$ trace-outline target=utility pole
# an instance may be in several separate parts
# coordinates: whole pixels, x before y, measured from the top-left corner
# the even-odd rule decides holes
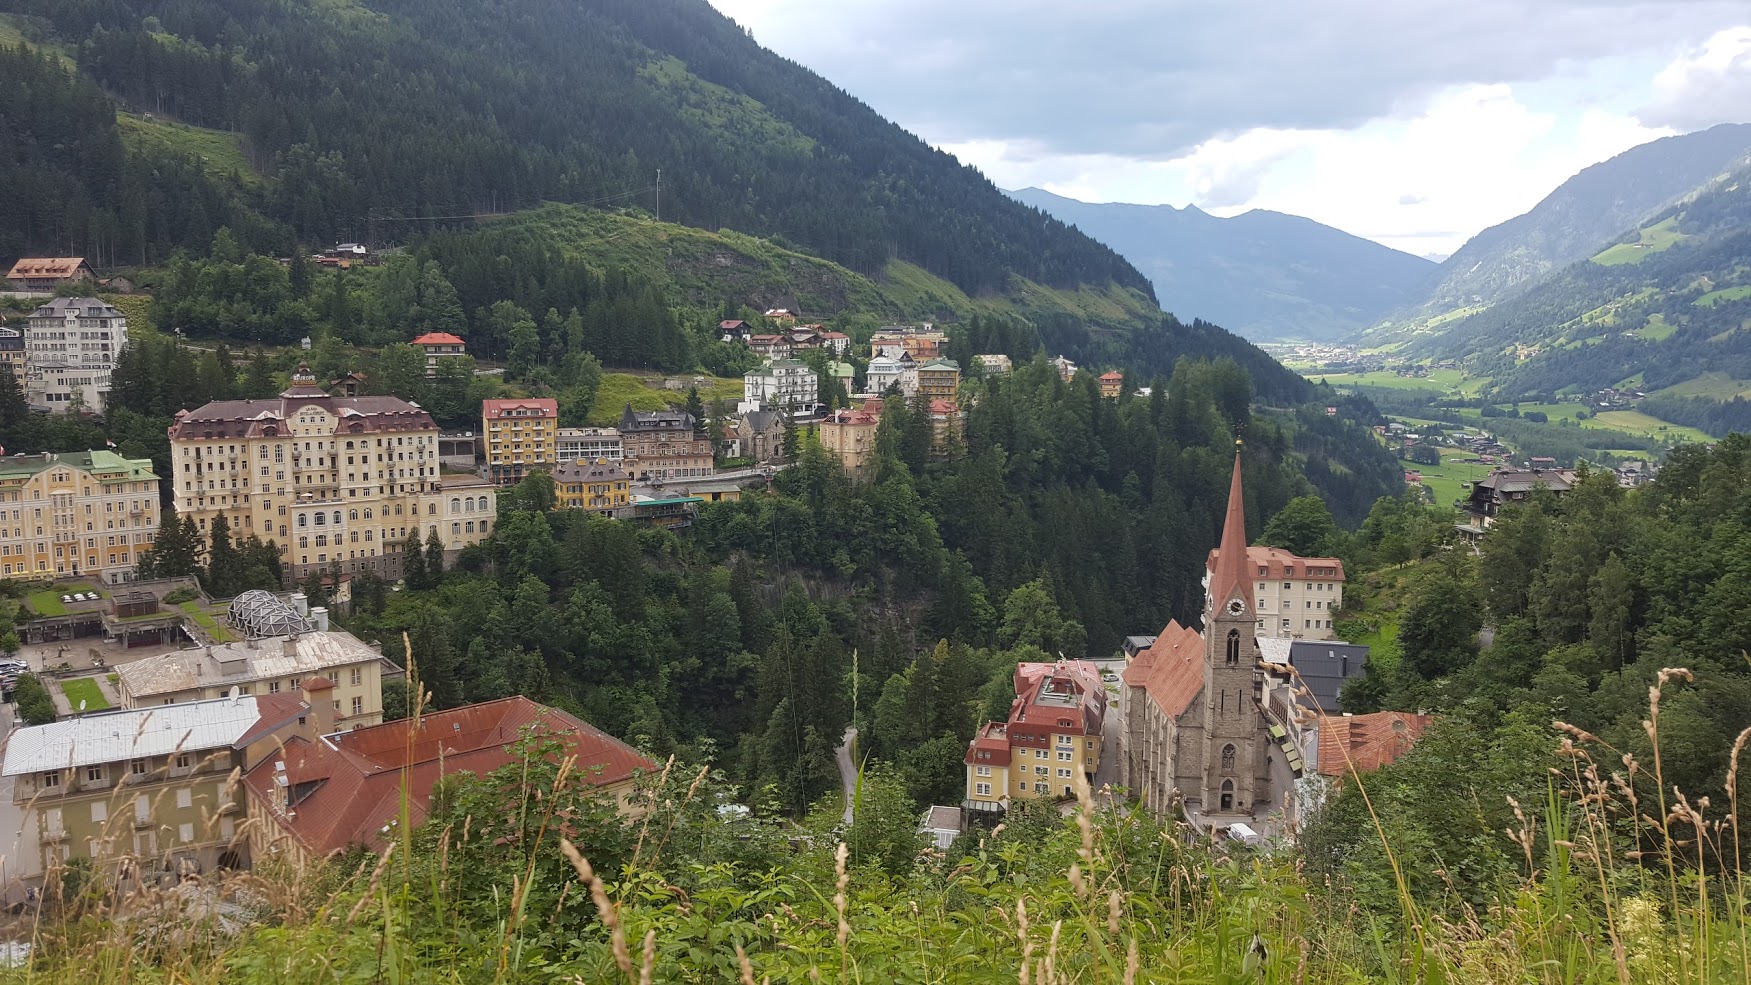
[[[661,184],[661,170],[659,167],[656,171],[655,219],[658,222],[660,222],[660,206]]]

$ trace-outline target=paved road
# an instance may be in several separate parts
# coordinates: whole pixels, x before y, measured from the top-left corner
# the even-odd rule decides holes
[[[836,759],[842,782],[844,805],[843,822],[848,825],[853,821],[853,801],[857,777],[857,770],[851,758],[851,747],[857,735],[855,726],[847,728],[842,743],[836,751]]]

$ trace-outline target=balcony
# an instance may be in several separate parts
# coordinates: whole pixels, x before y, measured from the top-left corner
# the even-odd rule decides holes
[[[61,829],[52,829],[44,831],[41,835],[40,842],[45,845],[51,845],[65,842],[68,837],[68,832],[63,828]]]

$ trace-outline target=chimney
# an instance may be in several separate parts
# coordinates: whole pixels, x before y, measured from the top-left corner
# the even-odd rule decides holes
[[[287,657],[296,657],[298,648],[296,636],[287,636],[282,639],[282,654]]]
[[[314,623],[316,632],[327,632],[329,629],[329,613],[327,607],[316,607],[310,610],[310,619]]]
[[[296,610],[300,617],[308,618],[310,614],[308,602],[308,597],[302,592],[296,592],[290,596],[289,601],[292,607]]]
[[[317,675],[306,679],[301,686],[302,698],[308,707],[303,733],[305,737],[313,740],[317,737],[335,732],[335,684],[326,677]]]

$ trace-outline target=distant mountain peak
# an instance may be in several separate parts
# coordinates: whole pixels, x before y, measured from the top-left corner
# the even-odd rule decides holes
[[[1419,301],[1437,267],[1425,260],[1300,216],[1255,208],[1234,217],[1215,216],[1192,204],[1184,206],[1083,202],[1037,188],[1008,192],[1015,199],[1045,211],[1114,248],[1153,282],[1161,306],[1185,320],[1201,318],[1254,340],[1331,340],[1362,330],[1390,310]]]

